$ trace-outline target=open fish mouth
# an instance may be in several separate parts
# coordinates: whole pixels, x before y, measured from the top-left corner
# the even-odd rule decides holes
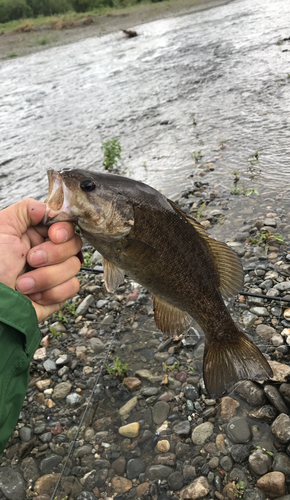
[[[72,200],[72,195],[71,191],[67,188],[59,172],[52,170],[48,170],[49,190],[48,197],[45,201],[47,207],[45,215],[42,221],[42,223],[46,225],[58,221],[68,221],[72,220],[71,216]]]

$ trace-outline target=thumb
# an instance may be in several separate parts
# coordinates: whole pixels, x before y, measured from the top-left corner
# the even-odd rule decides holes
[[[25,233],[28,227],[33,226],[39,224],[44,216],[46,209],[46,204],[42,202],[37,201],[31,198],[27,198],[20,201],[1,211],[0,214],[0,226],[9,226],[20,236]]]

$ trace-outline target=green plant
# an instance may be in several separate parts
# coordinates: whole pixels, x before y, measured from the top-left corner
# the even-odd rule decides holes
[[[40,40],[39,39],[38,44],[43,45],[45,45],[49,43],[49,40],[48,40],[44,38]]]
[[[104,162],[103,160],[104,169],[109,171],[110,172],[114,170],[117,170],[117,161],[121,159],[121,148],[120,144],[119,139],[115,138],[112,139],[107,141],[102,144],[101,148],[104,152]]]
[[[206,206],[206,203],[205,202],[203,203],[199,206],[197,210],[194,214],[195,215],[193,215],[195,219],[199,221],[200,220],[205,216],[205,214],[203,210]]]
[[[253,179],[255,176],[260,174],[261,172],[261,165],[259,159],[259,152],[257,151],[251,155],[247,158],[247,160],[249,164],[247,168],[247,172],[250,174],[250,178]],[[258,165],[260,168],[257,169]]]
[[[17,54],[14,52],[13,52],[9,54],[8,53],[7,58],[13,58],[17,57]]]
[[[282,235],[279,233],[273,233],[273,234],[268,231],[263,231],[260,236],[259,240],[258,240],[257,244],[260,245],[263,243],[265,243],[265,252],[267,255],[270,240],[274,240],[279,242],[280,243],[284,243],[284,241]]]
[[[53,313],[53,318],[57,319],[60,323],[61,322],[67,323],[68,321],[67,317],[66,316],[62,311],[58,311],[57,313]]]
[[[199,151],[193,151],[191,154],[192,157],[195,161],[195,163],[199,163],[198,162],[203,156],[201,152],[201,150]]]
[[[264,452],[270,455],[270,456],[274,456],[274,453],[258,445],[254,448],[259,449],[260,449]],[[251,454],[252,453],[256,450],[251,450]]]
[[[118,378],[122,379],[127,376],[127,371],[128,363],[122,363],[120,357],[116,357],[116,358],[113,362],[113,366],[109,367],[106,363],[105,365],[109,375],[113,375],[118,377]]]
[[[173,371],[174,369],[178,369],[180,364],[180,363],[181,362],[177,361],[173,364],[174,365],[168,366],[165,361],[163,364],[163,371]]]
[[[188,366],[188,371],[190,372],[194,372],[194,368],[192,366]]]
[[[193,113],[192,116],[192,123],[195,127],[197,124],[195,117],[195,113]]]
[[[242,498],[242,497],[244,493],[244,483],[243,481],[239,481],[236,485],[237,490],[234,494],[234,496],[239,497],[237,498]]]
[[[61,332],[56,332],[56,331],[51,325],[50,330],[51,333],[53,338],[55,339],[59,339],[60,335],[61,337]]]
[[[79,315],[76,312],[76,308],[78,307],[78,303],[76,302],[69,303],[67,300],[63,305],[61,310],[62,310],[64,314],[67,313],[69,313],[76,316]]]

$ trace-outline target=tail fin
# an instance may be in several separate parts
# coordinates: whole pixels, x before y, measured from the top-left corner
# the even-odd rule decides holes
[[[235,335],[227,342],[221,343],[214,341],[206,343],[205,349],[203,371],[205,386],[211,397],[220,397],[224,391],[239,380],[248,379],[255,381],[259,380],[261,381],[266,380],[273,375],[272,370],[267,361],[257,347],[249,340],[245,336],[240,330],[236,329]]]

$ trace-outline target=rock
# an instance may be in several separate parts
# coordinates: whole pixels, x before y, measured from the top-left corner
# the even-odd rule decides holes
[[[71,389],[72,385],[70,382],[61,382],[54,387],[54,391],[52,396],[53,400],[58,400],[66,398],[69,393]]]
[[[66,397],[66,401],[69,406],[74,406],[80,403],[81,398],[80,394],[76,393],[71,393]]]
[[[173,431],[174,433],[182,437],[186,437],[189,435],[190,431],[190,422],[187,420],[185,420],[181,422],[175,425],[174,424]]]
[[[76,500],[97,500],[96,496],[95,495],[93,492],[86,491],[82,491],[80,495],[78,496]],[[38,498],[39,500],[39,497]]]
[[[199,394],[197,388],[194,386],[190,384],[187,384],[183,389],[184,394],[186,398],[192,400],[190,401],[194,401],[199,398]]]
[[[269,363],[272,369],[273,373],[273,377],[270,379],[276,382],[287,382],[287,380],[290,375],[290,366],[286,365],[283,364],[276,361],[269,360]]]
[[[59,322],[55,322],[51,324],[50,327],[52,329],[57,333],[65,333],[67,331],[66,328],[63,323]]]
[[[233,462],[231,458],[228,456],[223,456],[220,460],[220,466],[221,466],[223,470],[227,472],[231,470],[233,466]]]
[[[145,378],[149,378],[149,379],[153,377],[152,373],[149,370],[145,369],[141,369],[135,372],[138,377]]]
[[[25,442],[29,442],[32,438],[33,436],[33,432],[32,428],[24,426],[19,431],[19,436],[21,440],[21,441]]]
[[[40,462],[40,469],[43,474],[47,474],[62,461],[62,456],[54,454],[51,455],[46,457]]]
[[[227,434],[229,438],[233,443],[237,443],[244,444],[251,440],[252,434],[247,419],[244,417],[236,417],[229,422],[226,429]]]
[[[265,404],[266,400],[264,393],[262,388],[258,386],[258,384],[248,380],[240,381],[235,387],[235,393],[241,397],[251,405],[254,406],[259,406]],[[261,324],[257,326],[262,326]]]
[[[54,371],[58,368],[57,367],[54,361],[50,359],[46,359],[43,364],[45,371],[50,372]]]
[[[263,421],[270,423],[276,418],[277,414],[277,409],[270,405],[264,405],[263,407],[256,409],[248,415],[253,418],[256,418]]]
[[[101,322],[101,326],[106,326],[111,325],[114,321],[114,316],[109,314],[107,314],[103,319]]]
[[[171,473],[167,480],[168,482],[168,484],[171,490],[176,491],[180,490],[183,486],[183,478],[182,474],[178,471]]]
[[[94,353],[98,354],[104,351],[106,348],[105,344],[103,343],[101,339],[94,337],[93,337],[89,340],[92,350],[93,348]]]
[[[290,440],[290,419],[288,415],[284,414],[280,414],[274,421],[271,426],[271,430],[273,435],[281,442],[287,444]]]
[[[123,436],[130,438],[134,438],[138,436],[139,434],[140,424],[137,422],[133,422],[119,428],[119,434],[121,434]]]
[[[264,342],[270,342],[274,334],[276,334],[276,330],[273,328],[269,326],[264,324],[259,324],[256,329],[256,333],[266,341]]]
[[[154,462],[156,464],[167,465],[173,467],[175,466],[176,460],[176,455],[172,453],[164,453],[156,456]]]
[[[278,347],[284,344],[284,340],[282,336],[280,334],[276,334],[272,337],[271,341],[273,345],[273,346]]]
[[[117,474],[118,476],[122,476],[124,473],[126,469],[126,460],[124,456],[121,456],[114,460],[111,465],[114,470]]]
[[[133,479],[139,477],[139,475],[145,471],[146,467],[145,463],[142,459],[138,458],[133,458],[128,461],[126,469],[127,476],[129,479]]]
[[[40,380],[35,383],[37,384],[35,384],[38,390],[43,391],[49,387],[51,385],[52,381],[51,379],[43,379],[45,380]]]
[[[225,444],[225,435],[223,434],[218,434],[216,437],[216,445],[219,451],[220,450],[224,450],[226,449]]]
[[[244,500],[265,500],[265,494],[261,491],[257,489],[251,489],[249,488],[244,490],[243,499]],[[282,500],[281,498],[280,500]]]
[[[83,316],[87,310],[94,301],[95,299],[93,295],[92,294],[88,294],[79,305],[76,310],[76,314],[79,316]]]
[[[206,422],[204,423],[199,425],[193,429],[191,437],[193,443],[197,445],[203,445],[206,441],[213,433],[213,424],[210,422]]]
[[[239,402],[234,399],[230,397],[226,396],[220,399],[220,404],[219,408],[220,416],[222,419],[227,420],[231,418],[235,415],[236,411],[236,408],[239,407]]]
[[[142,383],[140,379],[136,377],[126,377],[123,382],[124,382],[124,384],[128,389],[132,391],[135,390],[142,385]]]
[[[20,473],[15,470],[9,466],[5,466],[0,469],[0,491],[4,496],[8,500],[26,500],[26,486],[25,482]]]
[[[219,459],[218,457],[214,457],[209,460],[208,465],[210,468],[211,469],[213,470],[217,468],[219,464]]]
[[[119,409],[119,415],[122,416],[129,414],[132,409],[136,406],[137,402],[137,396],[136,396],[132,398],[129,401]]]
[[[243,323],[246,328],[252,326],[254,323],[258,318],[258,316],[257,315],[252,313],[249,311],[244,311],[242,317]]]
[[[153,410],[153,420],[155,424],[159,425],[163,423],[167,418],[169,411],[169,404],[163,401],[159,401],[154,405]]]
[[[149,491],[150,484],[149,482],[146,482],[142,483],[136,487],[136,491],[138,498],[143,498],[143,494],[144,496],[148,489]]]
[[[164,453],[168,452],[170,448],[170,444],[168,440],[162,440],[158,441],[156,446],[157,446],[158,451]]]
[[[249,464],[251,472],[255,474],[260,476],[265,474],[268,473],[271,467],[272,463],[272,459],[270,455],[262,450],[263,449],[256,449],[249,457]]]
[[[256,484],[258,488],[259,488],[263,491],[268,495],[273,496],[278,496],[285,495],[285,477],[283,473],[279,472],[269,472],[263,476],[258,480]]]
[[[64,354],[57,358],[57,359],[55,363],[57,367],[58,368],[62,367],[71,363],[71,356],[68,354]]]
[[[279,390],[282,396],[288,405],[290,406],[290,384],[284,383],[283,382],[279,388]]]
[[[209,492],[210,488],[210,486],[205,476],[200,476],[200,477],[196,479],[191,483],[180,491],[180,499],[183,500],[194,500],[205,497]]]
[[[132,483],[130,480],[123,477],[118,477],[118,476],[112,478],[112,485],[114,492],[119,494],[124,493],[128,491],[132,488]]]
[[[27,482],[33,482],[33,484],[40,475],[39,469],[35,460],[31,457],[27,457],[23,459],[20,467],[24,478]]]
[[[269,384],[264,387],[264,391],[266,395],[272,404],[276,407],[280,414],[281,413],[288,413],[288,409],[279,391],[275,386]]]
[[[53,491],[58,480],[60,474],[50,474],[42,476],[36,480],[34,487],[34,491],[39,495],[46,494],[50,496],[53,494]],[[15,500],[15,498],[11,500]]]
[[[252,307],[250,310],[251,313],[260,317],[260,316],[265,317],[269,316],[269,313],[266,307],[261,307],[255,306],[257,307]]]
[[[273,471],[278,471],[282,472],[285,476],[286,478],[290,477],[290,460],[289,456],[284,453],[277,453],[274,458],[273,467]]]
[[[252,444],[236,444],[231,447],[230,452],[233,459],[235,463],[241,463],[246,462],[250,454],[252,448]]]
[[[162,480],[168,478],[170,474],[174,473],[174,468],[164,465],[154,465],[146,468],[146,477],[147,477],[149,481],[153,481],[156,479]]]
[[[275,285],[274,284],[274,289],[276,289],[280,291],[286,291],[290,290],[290,281],[286,281],[279,283]]]
[[[74,450],[73,455],[76,458],[82,458],[86,456],[91,454],[93,448],[92,444],[86,444],[79,447]]]

